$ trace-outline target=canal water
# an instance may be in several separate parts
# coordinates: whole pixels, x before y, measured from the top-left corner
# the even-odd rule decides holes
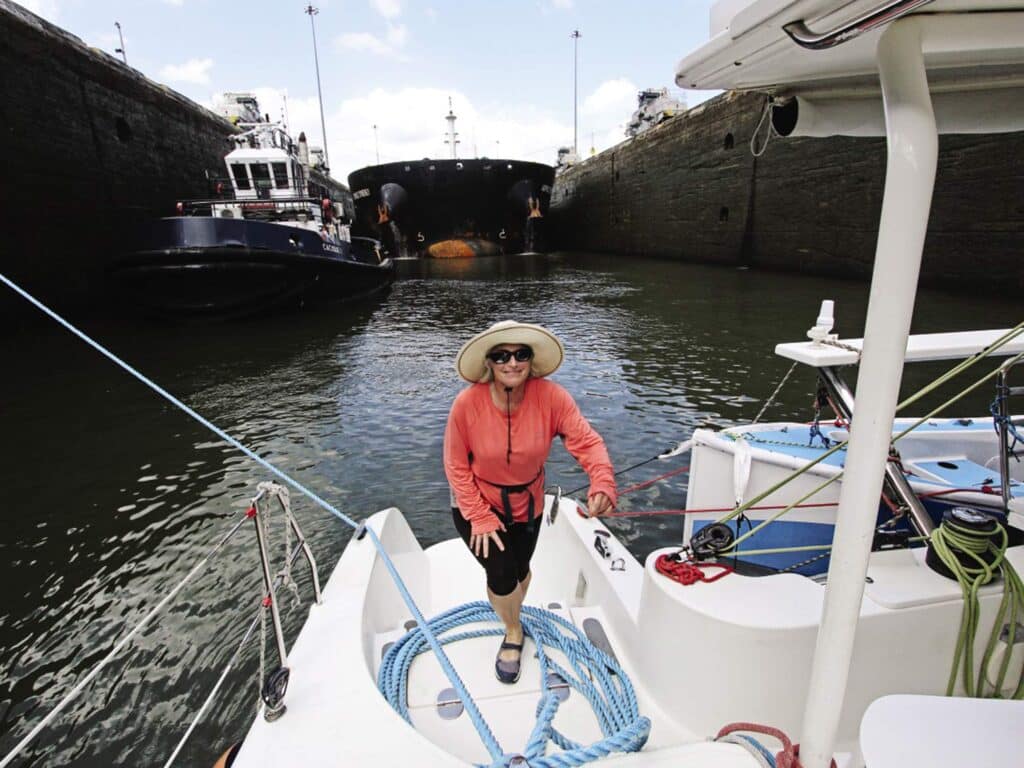
[[[425,546],[453,536],[440,452],[449,403],[462,386],[453,369],[454,354],[468,337],[501,318],[542,323],[563,338],[568,358],[556,375],[605,439],[617,468],[642,462],[684,439],[698,426],[752,421],[790,366],[772,353],[775,343],[802,339],[824,297],[836,300],[837,329],[847,337],[861,334],[867,298],[866,284],[624,257],[556,253],[548,256],[404,263],[390,294],[359,305],[210,327],[180,327],[98,319],[84,325],[90,334],[207,418],[355,519],[392,505],[400,507]],[[241,518],[265,471],[56,325],[44,325],[4,338],[6,376],[0,377],[4,447],[0,585],[0,753],[8,750]],[[257,550],[248,525],[230,540],[223,553],[45,731],[18,765],[162,765],[194,716],[254,615],[260,589]],[[203,767],[245,732],[257,706],[257,643],[253,641],[177,764]],[[914,332],[1009,326],[1021,320],[1017,301],[922,290],[915,315]],[[295,493],[292,504],[327,577],[350,536],[348,528]],[[637,556],[681,539],[678,517],[614,519],[610,525]],[[813,373],[797,370],[763,418],[809,420],[815,384]],[[684,507],[686,475],[682,474],[622,499],[624,510],[678,509]],[[584,475],[558,444],[548,465],[548,482],[570,489],[584,484]],[[293,639],[308,608],[309,579],[300,573],[301,607],[285,599],[286,633]],[[621,487],[653,478],[686,463],[678,459],[647,464],[619,478]],[[943,370],[932,364],[908,371],[903,388],[907,393]],[[985,414],[992,393],[988,385],[956,413]]]

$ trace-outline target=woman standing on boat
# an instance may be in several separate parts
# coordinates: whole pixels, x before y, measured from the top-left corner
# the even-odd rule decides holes
[[[444,444],[445,469],[452,491],[454,525],[486,573],[488,599],[506,628],[495,664],[496,677],[503,683],[515,683],[519,678],[524,635],[519,613],[531,578],[530,561],[539,535],[544,502],[544,465],[556,436],[562,437],[567,450],[578,460],[589,476],[588,510],[595,517],[612,510],[617,498],[613,469],[603,440],[584,418],[571,395],[559,385],[544,378],[560,367],[565,351],[558,337],[540,326],[502,320],[466,342],[456,358],[457,373],[472,384],[457,395],[448,418]]]

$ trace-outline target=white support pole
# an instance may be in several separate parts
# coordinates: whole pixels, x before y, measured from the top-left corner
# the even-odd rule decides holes
[[[818,634],[803,724],[800,759],[805,768],[828,768],[832,757],[844,701],[884,471],[891,436],[936,171],[938,140],[921,48],[919,18],[895,22],[880,38],[877,52],[886,120],[888,157],[883,202],[856,395],[856,405],[841,492],[821,626]]]

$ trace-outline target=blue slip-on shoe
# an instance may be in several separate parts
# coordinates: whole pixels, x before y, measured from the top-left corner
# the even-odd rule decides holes
[[[521,670],[521,660],[523,647],[524,643],[515,643],[509,642],[506,635],[500,647],[498,655],[495,662],[495,670],[497,679],[501,682],[507,684],[513,684],[517,682],[520,676]],[[503,660],[500,653],[505,650],[513,650],[519,652],[519,658],[515,660]]]

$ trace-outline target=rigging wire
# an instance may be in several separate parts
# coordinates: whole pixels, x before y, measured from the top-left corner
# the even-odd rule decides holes
[[[200,572],[211,559],[246,521],[248,517],[244,516],[235,524],[191,571],[118,642],[97,665],[90,670],[32,730],[15,745],[0,762],[0,768],[8,765],[71,701],[75,699],[109,662],[113,660],[131,639],[155,616],[165,607],[196,574]]]

